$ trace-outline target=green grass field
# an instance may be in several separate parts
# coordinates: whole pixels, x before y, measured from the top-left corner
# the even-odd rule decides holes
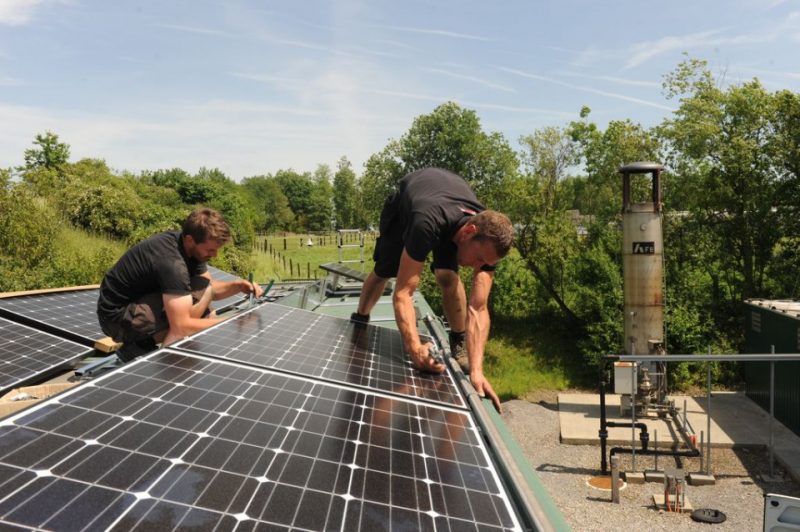
[[[527,397],[542,390],[562,390],[573,386],[573,371],[563,365],[562,361],[569,360],[567,334],[561,334],[533,321],[509,320],[501,316],[494,316],[491,337],[486,347],[485,371],[496,392],[504,400]],[[259,238],[253,253],[255,279],[260,282],[267,282],[271,279],[278,281],[308,277],[309,270],[312,278],[324,276],[324,271],[317,269],[320,263],[339,261],[339,252],[334,233],[324,236],[294,235],[271,235]],[[374,246],[374,236],[365,238],[364,255],[364,271],[371,271],[373,264],[371,259]],[[343,259],[360,259],[359,248],[343,248]],[[360,264],[354,262],[350,267],[360,270]],[[309,247],[305,245],[310,237],[314,246]],[[290,258],[294,272],[289,272]],[[268,248],[264,252],[265,241]],[[301,268],[298,274],[297,263]]]
[[[338,261],[340,256],[335,232],[325,235],[292,234],[282,235],[272,235],[257,238],[253,253],[254,275],[256,280],[263,283],[270,280],[281,281],[296,279],[311,279],[324,277],[325,272],[319,269],[320,264]],[[374,235],[366,234],[364,241],[363,256],[364,260],[363,271],[371,271],[373,266],[372,257],[374,247]],[[361,260],[360,247],[342,247],[342,256],[343,260]],[[358,245],[359,241],[353,235],[349,235],[349,239],[345,240],[344,245]],[[349,267],[359,270],[363,268],[360,263],[347,263]],[[314,246],[306,245],[310,238]]]

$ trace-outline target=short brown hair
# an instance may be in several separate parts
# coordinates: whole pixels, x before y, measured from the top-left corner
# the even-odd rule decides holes
[[[208,208],[199,208],[194,210],[184,222],[182,228],[182,236],[192,236],[195,242],[199,244],[204,243],[206,240],[211,239],[223,244],[229,242],[231,238],[230,228],[222,215],[218,211]]]
[[[507,216],[499,212],[491,210],[486,210],[477,214],[470,219],[468,223],[475,225],[478,231],[473,237],[479,241],[490,241],[494,244],[496,253],[499,258],[505,257],[508,253],[513,243],[514,233],[513,225]]]

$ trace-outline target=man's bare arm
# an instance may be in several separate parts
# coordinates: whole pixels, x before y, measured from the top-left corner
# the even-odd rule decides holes
[[[444,372],[445,366],[432,358],[429,350],[431,343],[421,343],[416,323],[416,316],[413,304],[413,295],[419,283],[424,263],[412,259],[404,248],[400,261],[395,290],[393,296],[393,304],[396,322],[400,331],[404,346],[410,356],[414,366],[421,370],[439,373]]]
[[[493,281],[493,273],[476,270],[473,277],[473,284],[470,294],[466,323],[466,344],[470,365],[470,381],[480,396],[490,398],[498,411],[500,411],[500,401],[483,372],[483,362],[486,343],[488,339],[490,327],[490,318],[488,310],[488,300]]]
[[[164,294],[163,297],[164,309],[170,326],[169,333],[165,339],[163,344],[167,345],[179,339],[207,328],[224,320],[217,318],[195,318],[191,316],[192,304],[192,296],[188,294],[184,295]]]

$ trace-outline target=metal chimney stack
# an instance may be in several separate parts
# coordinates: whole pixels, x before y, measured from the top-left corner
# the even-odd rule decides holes
[[[662,230],[662,204],[660,178],[664,166],[653,162],[637,162],[620,167],[623,178],[623,253],[624,287],[624,325],[625,343],[624,350],[626,354],[659,354],[664,352],[663,235]],[[652,181],[650,201],[634,202],[631,193],[631,175],[650,174]],[[646,369],[651,375],[663,372],[662,368],[644,366],[639,370]]]

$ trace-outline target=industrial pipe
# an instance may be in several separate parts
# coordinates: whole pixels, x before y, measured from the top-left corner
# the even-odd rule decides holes
[[[649,449],[647,450],[636,450],[636,452],[644,455],[651,456],[696,457],[700,456],[700,451],[697,449],[693,449],[685,451],[679,451],[675,450],[671,451],[662,451]],[[633,454],[633,449],[629,448],[615,447],[610,450],[609,454],[612,458],[616,453],[628,454]]]
[[[642,422],[637,422],[633,423],[629,422],[619,422],[607,421],[606,424],[607,427],[634,427],[640,430],[640,439],[642,446],[642,450],[646,451],[648,448],[649,440],[649,436],[648,429],[646,424]]]

